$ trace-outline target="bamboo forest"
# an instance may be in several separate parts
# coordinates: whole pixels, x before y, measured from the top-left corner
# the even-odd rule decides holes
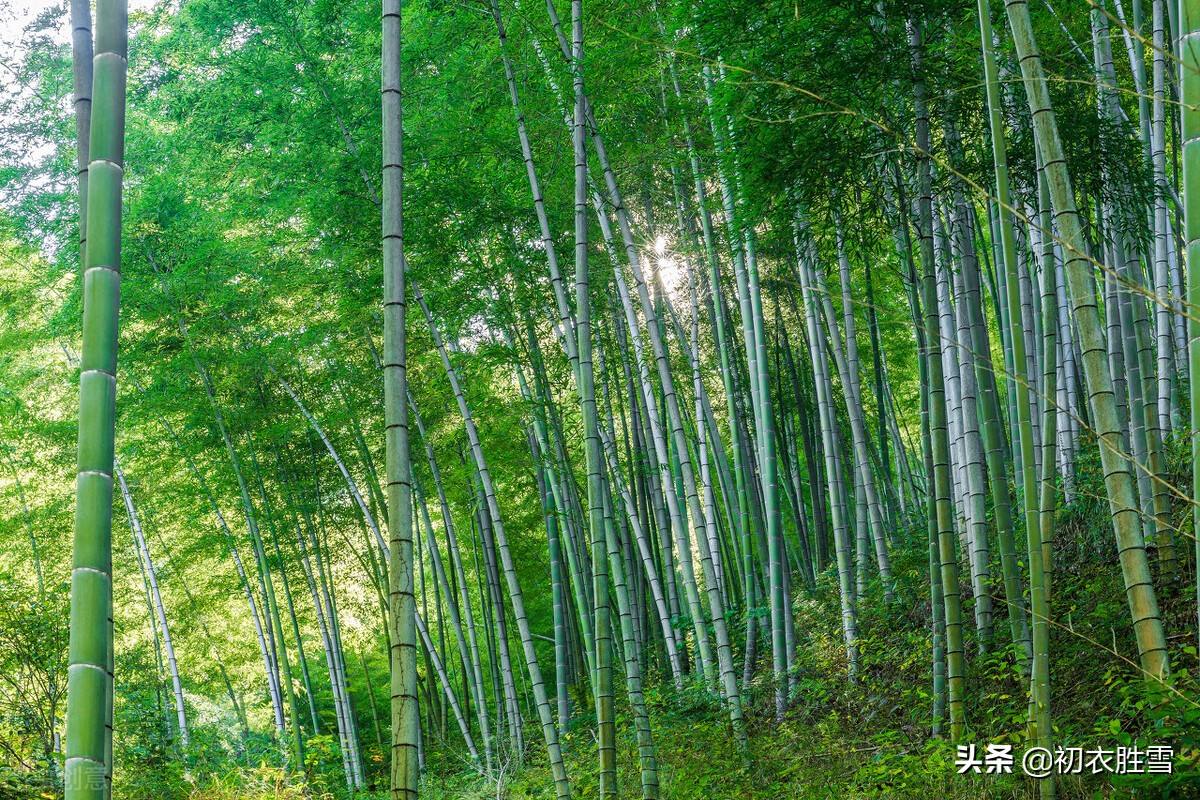
[[[0,800],[688,800],[1200,798],[1200,0],[0,0]]]

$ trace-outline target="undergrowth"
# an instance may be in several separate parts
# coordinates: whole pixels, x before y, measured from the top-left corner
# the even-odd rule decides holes
[[[646,694],[657,748],[661,796],[667,800],[736,799],[749,800],[891,798],[998,800],[1037,797],[1037,785],[1015,766],[1013,774],[957,774],[954,745],[930,735],[933,708],[926,530],[916,526],[900,532],[893,544],[896,603],[885,604],[880,585],[872,585],[859,605],[860,669],[856,681],[849,680],[834,573],[824,573],[813,593],[798,589],[793,599],[797,638],[789,711],[781,723],[774,720],[769,670],[762,668],[743,694],[750,749],[740,753],[718,697],[692,679],[680,691],[662,681],[661,665],[651,665]],[[1184,577],[1157,586],[1174,672],[1166,686],[1151,686],[1137,677],[1137,655],[1105,502],[1093,448],[1082,448],[1076,499],[1058,509],[1052,573],[1052,708],[1055,745],[1092,747],[1167,745],[1175,749],[1173,775],[1069,775],[1058,778],[1058,797],[1065,800],[1100,798],[1200,798],[1200,707],[1197,703],[1196,607],[1189,539],[1179,537]],[[116,797],[192,800],[343,798],[337,745],[330,739],[310,743],[306,780],[286,779],[263,746],[239,768],[217,758],[182,772],[162,768],[153,751],[127,756]],[[994,639],[985,652],[974,634],[972,597],[964,596],[968,657],[965,744],[1008,743],[1023,751],[1027,700],[1006,617],[998,614]],[[524,760],[501,763],[490,776],[481,776],[454,745],[429,734],[423,796],[436,800],[551,800],[555,791],[536,725],[528,725]],[[594,729],[585,696],[562,740],[576,798],[598,794]],[[641,797],[636,744],[628,708],[618,708],[620,797]],[[387,776],[384,761],[377,753],[367,766],[372,789],[359,798],[384,798]],[[1178,526],[1187,522],[1187,507],[1178,499],[1173,513]],[[1175,453],[1176,485],[1186,476],[1181,453]],[[732,624],[731,635],[744,637],[744,619]]]

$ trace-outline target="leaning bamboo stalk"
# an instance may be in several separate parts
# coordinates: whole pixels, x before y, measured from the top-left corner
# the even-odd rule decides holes
[[[307,657],[304,650],[303,640],[287,573],[286,565],[276,524],[269,527],[273,549],[280,566],[280,573],[290,625],[297,647],[297,655],[314,735],[318,733],[320,728],[312,687],[312,682]],[[261,495],[266,503],[266,489],[260,472],[257,480]],[[273,451],[282,476],[282,463],[278,450]],[[287,523],[286,515],[283,520],[277,520],[279,528]],[[285,494],[285,508],[287,505],[287,498]]]
[[[759,285],[754,228],[746,222],[739,208],[745,200],[739,191],[742,181],[732,120],[717,112],[714,101],[712,70],[706,63],[702,71],[705,88],[705,97],[712,129],[718,176],[722,189],[723,209],[733,251],[732,258],[742,319],[743,339],[746,352],[751,402],[753,406],[762,493],[768,567],[768,596],[771,615],[771,636],[776,720],[782,720],[786,707],[785,677],[787,666],[784,617],[791,611],[785,609],[781,517],[779,501],[778,469],[768,365],[761,291]]]
[[[621,476],[614,437],[611,428],[599,424],[597,433],[609,466],[609,478],[622,500],[635,540],[660,623],[663,629],[665,646],[673,674],[678,682],[681,675],[681,666],[676,639],[657,570],[641,520],[630,492]],[[533,423],[534,439],[543,460],[549,455],[549,447],[546,441],[545,422],[535,413]],[[534,399],[520,365],[514,365],[520,389],[527,402],[533,405]],[[556,469],[547,462],[543,467],[551,480],[549,498],[557,507],[560,501],[554,478]],[[505,337],[509,347],[513,348],[513,343],[506,330]]]
[[[550,479],[549,488],[555,507],[562,510],[563,535],[560,542],[565,550],[570,580],[577,590],[572,592],[585,656],[590,670],[594,670],[595,658],[595,640],[593,634],[593,618],[589,610],[592,606],[591,595],[588,591],[585,557],[587,550],[579,545],[573,515],[567,513],[570,487],[569,482],[554,462],[558,452],[552,450],[546,429],[546,422],[536,412],[533,416],[533,425],[541,456]],[[523,395],[531,404],[535,401],[521,369],[517,364],[516,372]],[[550,400],[545,397],[541,402],[549,410]],[[556,445],[562,445],[555,428]],[[544,381],[539,377],[539,384]]]
[[[998,204],[995,227],[999,234],[992,239],[998,242],[996,264],[998,281],[1001,285],[998,299],[1003,318],[999,320],[1006,361],[1006,374],[1009,384],[1008,399],[1011,410],[1010,419],[1017,430],[1018,445],[1013,448],[1014,462],[1019,458],[1022,466],[1017,472],[1019,487],[1027,500],[1032,487],[1025,480],[1023,465],[1026,442],[1032,440],[1023,426],[1021,409],[1027,409],[1028,382],[1022,380],[1024,360],[1024,338],[1018,334],[1020,325],[1012,313],[1014,292],[1009,290],[1009,274],[1015,274],[1016,251],[1013,228],[1014,209],[1011,196],[1000,84],[993,42],[990,8],[985,0],[979,0],[978,9],[988,106],[989,124]],[[988,461],[992,476],[1002,573],[1012,638],[1018,646],[1018,664],[1026,665],[1030,656],[1031,644],[1020,576],[1017,565],[1011,506],[1007,496],[1007,466],[997,471],[995,463]],[[1003,488],[1005,492],[1003,498],[997,493]]]
[[[293,401],[320,439],[336,465],[346,484],[348,490],[368,525],[383,556],[388,559],[390,549],[382,534],[374,515],[365,501],[357,483],[351,475],[346,465],[326,433],[315,417],[284,378],[276,374],[277,381]],[[274,368],[269,366],[273,373]]]
[[[854,681],[858,673],[859,652],[855,595],[852,574],[849,522],[846,516],[839,450],[836,445],[834,429],[837,423],[831,396],[831,387],[828,377],[828,358],[825,347],[826,339],[819,326],[819,302],[815,299],[813,286],[815,279],[801,242],[802,222],[797,211],[794,239],[798,257],[797,266],[804,305],[804,314],[812,356],[812,363],[830,503],[839,584],[840,606],[849,677]]]
[[[188,327],[177,310],[176,322],[191,354],[213,414],[213,418],[221,435],[237,484],[257,569],[264,607],[261,622],[260,644],[268,677],[277,734],[281,739],[286,727],[281,683],[278,672],[278,663],[274,649],[275,643],[272,631],[267,582],[269,578],[264,560],[260,553],[257,517],[247,489],[243,472],[220,404],[217,400],[215,390],[211,376],[195,347]],[[247,578],[246,589],[248,595],[252,595]],[[162,286],[166,291],[166,283],[163,277]],[[235,560],[241,563],[235,552]],[[232,550],[233,540],[230,532]]]
[[[292,769],[304,770],[305,754],[303,733],[300,721],[299,707],[295,689],[282,619],[265,543],[259,530],[255,543],[256,551],[260,561],[267,591],[266,595],[268,611],[277,642],[277,660],[281,670],[281,689],[286,691],[291,729],[294,761],[289,765]],[[275,539],[275,525],[270,502],[266,492],[250,432],[245,430],[252,471],[263,505],[263,516],[269,533]],[[290,591],[287,587],[286,569],[280,558],[279,576],[284,587],[292,622],[296,622],[290,600]],[[299,628],[296,624],[297,646],[300,647]]]
[[[745,472],[743,468],[743,444],[737,419],[734,381],[724,311],[724,301],[721,293],[719,260],[717,255],[711,215],[708,209],[707,192],[690,122],[686,114],[681,114],[683,129],[693,181],[697,211],[700,219],[705,253],[709,268],[710,308],[727,407],[735,486],[735,493],[728,495],[730,503],[735,506],[738,531],[742,543],[747,617],[747,641],[752,644],[754,635],[754,617],[749,613],[752,606],[753,587],[751,545],[754,535],[750,528],[753,518],[749,510],[750,503]],[[681,102],[683,97],[674,52],[667,51],[666,56],[676,98]],[[685,228],[681,192],[677,190],[681,234]],[[713,442],[721,442],[720,437],[714,426]]]
[[[639,384],[646,409],[645,419],[650,430],[650,438],[654,446],[650,453],[652,460],[651,468],[656,469],[670,518],[669,529],[674,535],[685,595],[694,630],[699,665],[707,680],[711,680],[713,659],[696,581],[690,546],[687,542],[686,523],[680,498],[674,491],[666,438],[661,428],[659,407],[644,354],[640,329],[627,285],[619,268],[614,261],[614,277],[629,336],[633,344],[634,359],[639,369]],[[607,225],[607,219],[601,216],[602,232]]]
[[[829,347],[846,395],[848,415],[851,423],[851,436],[856,474],[856,485],[862,486],[870,522],[870,529],[881,579],[884,584],[885,598],[889,603],[894,599],[890,561],[886,545],[883,517],[877,488],[870,470],[870,458],[868,450],[868,436],[863,418],[861,400],[855,375],[859,368],[857,363],[849,361],[848,355],[841,345],[837,319],[826,284],[823,267],[818,262],[815,266],[815,294],[824,312],[825,325],[829,333]],[[849,287],[849,265],[844,249],[839,248],[839,260],[841,264],[843,285]],[[847,348],[853,332],[847,330]]]
[[[489,472],[476,425],[468,407],[457,373],[450,360],[446,347],[420,290],[414,282],[412,292],[422,308],[464,421],[471,452],[482,486],[486,505],[493,521],[495,537],[524,653],[531,686],[555,781],[556,795],[560,798],[570,798],[570,789],[554,720],[537,657],[523,596]]]
[[[467,698],[474,701],[481,726],[480,730],[483,737],[487,771],[491,771],[491,740],[488,728],[486,707],[481,713],[479,709],[486,706],[487,698],[483,693],[481,675],[476,679],[479,669],[470,651],[470,647],[464,632],[460,605],[448,579],[441,554],[433,533],[433,527],[425,497],[418,480],[414,480],[414,487],[420,508],[425,528],[428,533],[426,544],[438,584],[445,595],[452,629],[459,652],[460,661],[465,666],[471,664],[465,683],[468,687]]]
[[[151,556],[133,500],[123,471],[118,463],[114,462],[114,467],[124,504],[135,540],[136,548],[145,572],[155,611],[162,634],[164,652],[167,659],[167,665],[171,678],[181,747],[186,751],[190,745],[189,731],[177,660],[158,581],[157,570]]]
[[[1035,138],[1045,165],[1050,197],[1066,252],[1064,268],[1080,345],[1093,422],[1100,444],[1101,462],[1133,625],[1143,672],[1152,679],[1165,679],[1170,671],[1165,638],[1140,529],[1134,481],[1121,445],[1116,406],[1091,271],[1084,254],[1083,233],[1046,79],[1025,0],[1008,0],[1005,6],[1019,57],[1026,94],[1033,119]]]
[[[314,478],[318,517],[316,526],[310,526],[311,541],[320,577],[327,625],[329,630],[330,656],[340,683],[340,705],[346,733],[347,760],[349,764],[348,781],[353,780],[353,788],[360,789],[365,785],[356,721],[349,685],[341,636],[341,626],[335,589],[338,583],[334,572],[334,562],[330,554],[321,488],[314,472]]]
[[[236,718],[241,728],[243,743],[249,736],[250,732],[243,705],[238,700],[238,696],[234,691],[228,671],[196,601],[181,573],[176,573],[180,586],[183,590],[203,634],[208,644],[219,671]],[[154,533],[160,545],[166,553],[166,559],[164,563],[169,563],[171,559],[171,554],[166,542],[161,535],[151,525],[150,530]]]
[[[344,688],[335,661],[333,641],[326,615],[326,603],[325,599],[327,588],[322,568],[319,561],[315,570],[309,555],[309,550],[304,533],[297,522],[296,532],[301,558],[315,611],[318,630],[321,637],[334,705],[335,721],[343,764],[344,776],[349,790],[354,790],[354,777],[349,758],[350,751],[348,728],[343,711],[344,707],[342,700]],[[306,510],[303,515],[315,545],[316,539]],[[320,558],[319,550],[314,546],[313,551],[316,558]]]
[[[416,625],[423,645],[437,673],[442,690],[454,714],[464,741],[473,760],[478,764],[480,757],[469,724],[464,714],[440,656],[430,637],[426,624],[419,612],[416,617]]]
[[[427,459],[436,489],[453,572],[459,593],[459,609],[463,615],[470,652],[471,677],[474,683],[476,698],[476,712],[484,742],[485,754],[489,770],[493,753],[489,719],[482,675],[482,664],[478,639],[478,629],[468,591],[468,586],[454,526],[441,474],[430,439],[425,429],[420,412],[410,391],[408,399],[413,421],[424,445]]]

